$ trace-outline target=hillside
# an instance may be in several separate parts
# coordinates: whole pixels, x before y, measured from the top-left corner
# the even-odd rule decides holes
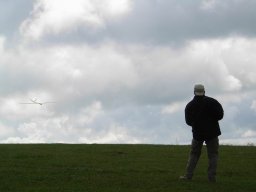
[[[17,192],[114,192],[118,191],[125,192],[140,192],[193,191],[201,192],[212,191],[225,192],[229,191],[242,192],[256,191],[256,148],[252,146],[241,147],[233,146],[220,146],[220,158],[218,172],[218,182],[215,184],[208,183],[206,174],[207,168],[207,157],[205,147],[192,182],[181,182],[177,178],[184,173],[189,150],[189,146],[147,145],[99,145],[95,144],[91,145],[77,144],[72,145],[62,144],[30,144],[24,145],[10,144],[2,144],[0,147],[0,181],[1,179],[0,191],[6,192],[10,191]]]

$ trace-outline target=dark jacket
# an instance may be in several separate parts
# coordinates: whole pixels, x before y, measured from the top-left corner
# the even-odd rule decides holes
[[[223,109],[220,103],[216,100],[210,97],[204,96],[195,96],[192,101],[190,101],[187,105],[185,109],[185,119],[187,124],[192,127],[193,137],[195,139],[200,141],[204,140],[209,140],[218,136],[221,135],[221,132],[218,121],[222,119],[224,114]]]

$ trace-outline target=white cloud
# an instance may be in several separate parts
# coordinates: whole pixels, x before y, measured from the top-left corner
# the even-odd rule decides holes
[[[223,83],[225,84],[225,87],[224,88],[228,91],[238,91],[242,88],[242,84],[241,81],[232,75],[228,75],[225,80],[227,81]]]
[[[94,102],[89,106],[85,108],[81,109],[81,111],[78,117],[78,121],[77,121],[79,125],[87,125],[93,122],[98,117],[104,114],[104,111],[103,111],[101,102],[97,101],[95,102]]]
[[[211,10],[215,8],[217,2],[215,1],[217,0],[202,0],[200,7],[201,9],[206,10]]]
[[[224,139],[220,139],[220,144],[223,145],[243,145],[243,146],[245,145],[249,146],[247,145],[252,145],[254,146],[256,142],[256,138],[243,138],[239,137],[241,138]]]
[[[247,88],[252,86],[255,85],[256,81],[256,73],[255,75],[256,66],[252,64],[254,63],[253,62],[256,58],[254,54],[252,54],[254,49],[256,48],[256,43],[255,39],[236,38],[232,38],[226,41],[229,46],[224,50],[222,54],[223,60],[227,67],[229,71],[235,78],[236,79],[232,78],[231,81],[233,81],[234,85],[239,85],[240,83],[243,87]]]
[[[0,138],[2,139],[10,137],[14,134],[15,134],[15,129],[12,127],[8,126],[1,122],[0,123]]]
[[[52,116],[46,117],[40,114],[34,114],[28,119],[24,119],[19,125],[16,129],[16,134],[7,136],[0,142],[15,143],[30,143],[63,142],[79,142],[80,137],[88,137],[97,133],[90,127],[102,114],[102,111],[100,102],[95,102],[86,108],[76,114],[75,113],[67,114],[59,114]]]
[[[182,102],[177,102],[173,103],[162,108],[162,113],[165,114],[170,114],[183,111],[186,105],[186,103]]]
[[[242,134],[242,137],[245,138],[256,138],[256,131],[254,130],[248,130]]]
[[[101,102],[97,101],[87,107],[81,109],[78,113],[64,114],[57,115],[53,117],[49,118],[45,118],[39,115],[31,118],[30,120],[19,125],[19,126],[16,130],[16,134],[9,134],[0,124],[0,130],[2,130],[1,142],[6,143],[64,143],[131,143],[143,143],[141,138],[135,135],[135,133],[129,131],[129,128],[121,126],[115,123],[115,120],[110,118],[108,114],[105,114]],[[95,125],[100,121],[104,121],[104,119],[108,119],[104,125],[100,129]]]
[[[106,18],[111,17],[119,17],[130,12],[132,8],[132,0],[95,0],[91,2],[95,2],[95,6],[99,8],[97,9],[100,11],[99,15],[102,11],[102,15]]]
[[[96,28],[104,26],[105,21],[109,18],[119,17],[129,12],[131,7],[131,3],[130,0],[68,0],[55,0],[51,1],[47,0],[38,0],[34,6],[34,9],[30,17],[23,22],[20,28],[21,33],[26,37],[31,38],[36,40],[46,35],[52,34],[54,35],[62,33],[68,33],[76,30],[80,27],[91,27]]]
[[[38,92],[30,92],[24,95],[15,95],[7,97],[0,97],[0,102],[1,106],[0,111],[0,115],[6,119],[7,120],[12,121],[32,119],[39,116],[46,118],[49,118],[54,116],[53,105],[55,104],[44,105],[42,106],[38,105],[20,104],[23,103],[27,103],[31,102],[29,99],[39,95],[41,96],[42,101],[54,101],[50,99],[48,99],[52,97],[50,95],[42,91],[40,93]]]
[[[130,135],[132,134],[128,132],[129,128],[116,125],[117,124],[111,124],[109,128],[102,132],[100,132],[97,134],[93,134],[86,137],[83,136],[79,138],[78,142],[81,143],[130,143],[134,144],[139,143],[143,143],[142,138],[138,138],[134,135]]]

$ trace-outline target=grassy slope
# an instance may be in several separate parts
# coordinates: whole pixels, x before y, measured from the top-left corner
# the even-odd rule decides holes
[[[208,191],[229,192],[234,191],[239,192],[256,191],[256,147],[243,147],[221,146],[220,151],[220,157],[218,173],[218,184],[212,184],[208,183],[206,174],[207,162],[206,151],[204,150],[196,171],[195,176],[192,182],[182,182],[177,179],[184,172],[189,150],[188,146],[135,145],[64,145],[53,144],[49,145],[0,145],[0,191],[6,192],[10,191],[21,192],[97,192],[115,192],[119,191],[126,192],[145,191],[149,192],[184,191],[190,192],[191,191],[203,192]]]

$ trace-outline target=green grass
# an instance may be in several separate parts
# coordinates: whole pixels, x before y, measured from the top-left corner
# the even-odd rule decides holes
[[[195,174],[193,181],[189,182],[178,181],[178,177],[184,173],[184,171],[189,151],[189,146],[146,145],[73,145],[51,144],[11,145],[2,144],[0,147],[0,192],[6,192],[10,191],[15,192],[119,192],[165,192],[170,191],[179,192],[190,192],[194,191],[199,192],[213,191],[220,192],[256,192],[256,147],[248,147],[220,146],[220,155],[218,171],[218,182],[214,184],[208,182],[206,173],[207,167],[207,157],[205,147],[204,149]]]

